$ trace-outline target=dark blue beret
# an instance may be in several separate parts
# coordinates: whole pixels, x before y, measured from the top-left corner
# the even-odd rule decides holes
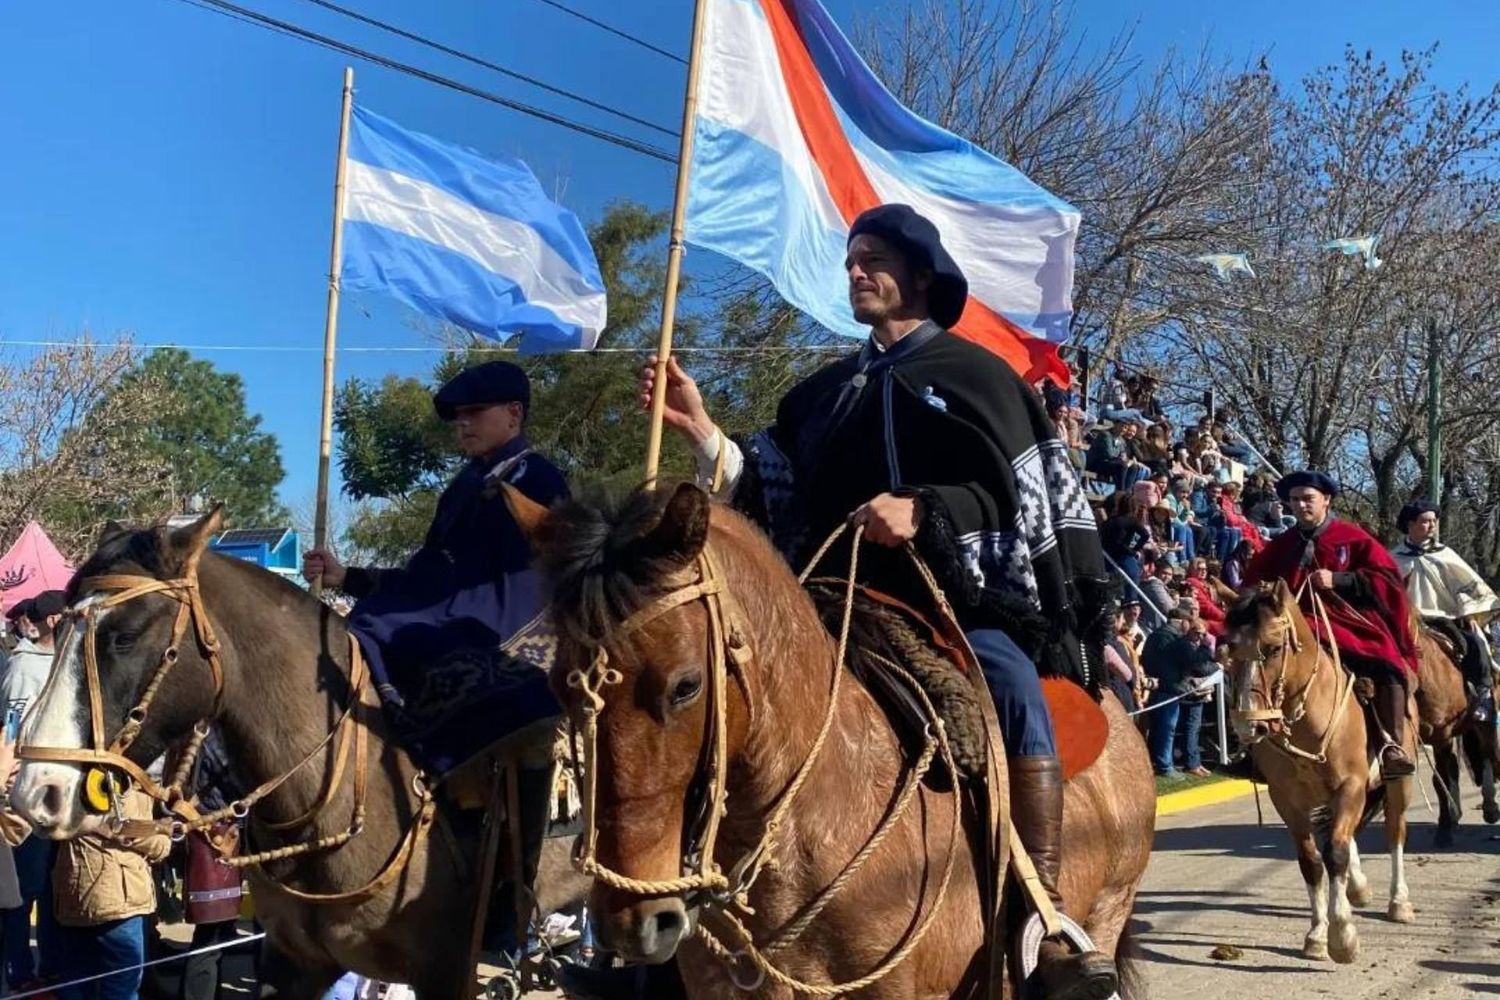
[[[1276,483],[1276,493],[1283,502],[1289,502],[1291,493],[1295,489],[1302,487],[1310,487],[1323,493],[1331,498],[1337,496],[1340,491],[1337,481],[1326,472],[1311,470],[1301,470],[1284,476]]]
[[[465,370],[448,381],[434,396],[434,405],[438,415],[444,421],[455,420],[457,409],[468,406],[480,406],[516,402],[530,406],[530,384],[525,372],[517,365],[503,361],[492,361]]]
[[[1397,526],[1400,531],[1406,531],[1412,521],[1426,513],[1440,514],[1439,505],[1431,500],[1423,499],[1410,502],[1402,507],[1397,518]]]
[[[60,590],[49,590],[38,594],[28,602],[28,607],[25,613],[30,621],[40,624],[49,617],[62,614],[67,608],[67,602],[64,592]]]
[[[886,204],[867,210],[855,219],[849,233],[850,243],[858,235],[867,234],[881,237],[903,251],[912,263],[931,270],[934,276],[929,295],[929,306],[932,320],[947,330],[958,324],[968,299],[968,283],[961,270],[943,245],[936,226],[909,206],[902,204]]]

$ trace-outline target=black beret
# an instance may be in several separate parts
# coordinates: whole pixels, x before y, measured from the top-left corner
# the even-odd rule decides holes
[[[1337,481],[1327,473],[1313,470],[1301,470],[1282,477],[1276,484],[1276,493],[1283,502],[1289,502],[1291,493],[1295,489],[1302,487],[1310,487],[1332,498],[1337,496],[1340,491]]]
[[[968,283],[960,268],[942,244],[940,235],[934,224],[909,206],[902,204],[886,204],[867,210],[855,219],[848,234],[850,243],[858,235],[867,234],[881,237],[901,249],[918,266],[930,269],[934,276],[928,299],[931,317],[941,328],[950,329],[958,323],[968,300]]]
[[[63,614],[67,607],[67,602],[64,592],[60,590],[49,590],[36,595],[29,603],[29,607],[26,613],[29,620],[36,623],[44,622],[50,616]]]
[[[1440,510],[1439,505],[1431,500],[1423,499],[1410,502],[1402,507],[1397,518],[1397,526],[1400,531],[1406,531],[1412,521],[1426,513],[1438,514]]]
[[[18,601],[5,613],[5,617],[11,621],[16,621],[24,616],[29,617],[28,613],[33,601],[29,598]]]
[[[454,421],[458,409],[467,406],[480,406],[516,402],[530,406],[530,384],[525,372],[517,365],[503,361],[493,361],[466,369],[448,381],[434,396],[434,405],[438,415],[444,421]]]

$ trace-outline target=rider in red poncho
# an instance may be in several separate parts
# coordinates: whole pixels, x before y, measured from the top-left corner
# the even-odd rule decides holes
[[[1403,748],[1409,688],[1415,679],[1417,658],[1405,586],[1394,562],[1384,546],[1359,526],[1333,517],[1329,507],[1339,487],[1326,473],[1303,471],[1284,477],[1277,485],[1278,494],[1297,520],[1296,528],[1276,537],[1247,567],[1246,586],[1276,579],[1284,580],[1298,597],[1309,623],[1325,646],[1330,642],[1320,618],[1312,613],[1308,588],[1321,594],[1342,662],[1356,674],[1370,678],[1376,684],[1375,715],[1385,734],[1379,762],[1386,779],[1413,774],[1415,764]]]

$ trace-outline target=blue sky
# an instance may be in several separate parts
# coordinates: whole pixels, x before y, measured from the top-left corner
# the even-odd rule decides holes
[[[0,281],[0,340],[73,339],[84,327],[103,337],[129,330],[143,343],[319,347],[321,343],[339,87],[345,57],[172,0],[59,0],[0,5]],[[1168,0],[1138,3],[1080,0],[1074,22],[1092,45],[1128,25],[1137,25],[1134,51],[1149,62],[1173,45],[1194,49],[1205,42],[1237,60],[1270,47],[1274,69],[1288,81],[1339,57],[1346,41],[1393,60],[1402,48],[1441,42],[1436,82],[1450,87],[1467,80],[1484,90],[1494,81],[1500,7],[1494,0],[1432,0],[1419,6],[1388,0],[1351,4],[1282,0],[1234,5]],[[680,115],[683,67],[530,0],[343,0],[349,6],[674,128]],[[483,150],[519,155],[588,222],[618,197],[663,207],[669,202],[673,167],[395,72],[355,62],[359,101],[403,124]],[[315,476],[320,354],[205,351],[202,356],[245,377],[250,405],[280,440],[288,472],[282,499],[298,507],[311,495]],[[245,5],[498,92],[612,128],[618,125],[602,115],[381,34],[298,0],[243,0]],[[691,0],[568,0],[576,8],[680,53],[687,48]],[[376,299],[345,299],[341,347],[421,346],[406,313]],[[339,377],[425,372],[431,354],[349,353],[340,357]],[[832,0],[827,6],[846,27],[885,5]],[[636,132],[669,147],[666,136]]]

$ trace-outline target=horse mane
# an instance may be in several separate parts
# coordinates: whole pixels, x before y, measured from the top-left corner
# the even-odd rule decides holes
[[[1226,613],[1225,626],[1230,629],[1258,625],[1262,610],[1275,612],[1280,610],[1280,602],[1273,587],[1256,587],[1240,598]]]
[[[136,567],[146,575],[161,579],[171,578],[178,570],[173,561],[181,554],[172,552],[159,528],[140,528],[114,532],[106,536],[70,580],[65,596],[70,605],[76,601],[80,583],[90,578],[117,572],[122,565]],[[267,582],[275,588],[316,603],[316,599],[288,580],[257,565],[210,551],[203,554],[205,559],[221,563],[232,570],[244,570],[257,581]]]
[[[76,600],[80,583],[90,578],[111,573],[123,563],[138,567],[147,575],[162,579],[169,577],[173,570],[168,561],[169,555],[159,531],[153,528],[116,531],[106,536],[70,580],[65,597],[70,605]]]
[[[560,633],[590,645],[606,644],[619,624],[663,590],[662,580],[683,567],[678,560],[653,556],[637,544],[660,523],[671,489],[651,491],[639,488],[622,495],[601,490],[589,498],[572,498],[552,508],[533,541],[539,565],[552,584],[551,613]]]

